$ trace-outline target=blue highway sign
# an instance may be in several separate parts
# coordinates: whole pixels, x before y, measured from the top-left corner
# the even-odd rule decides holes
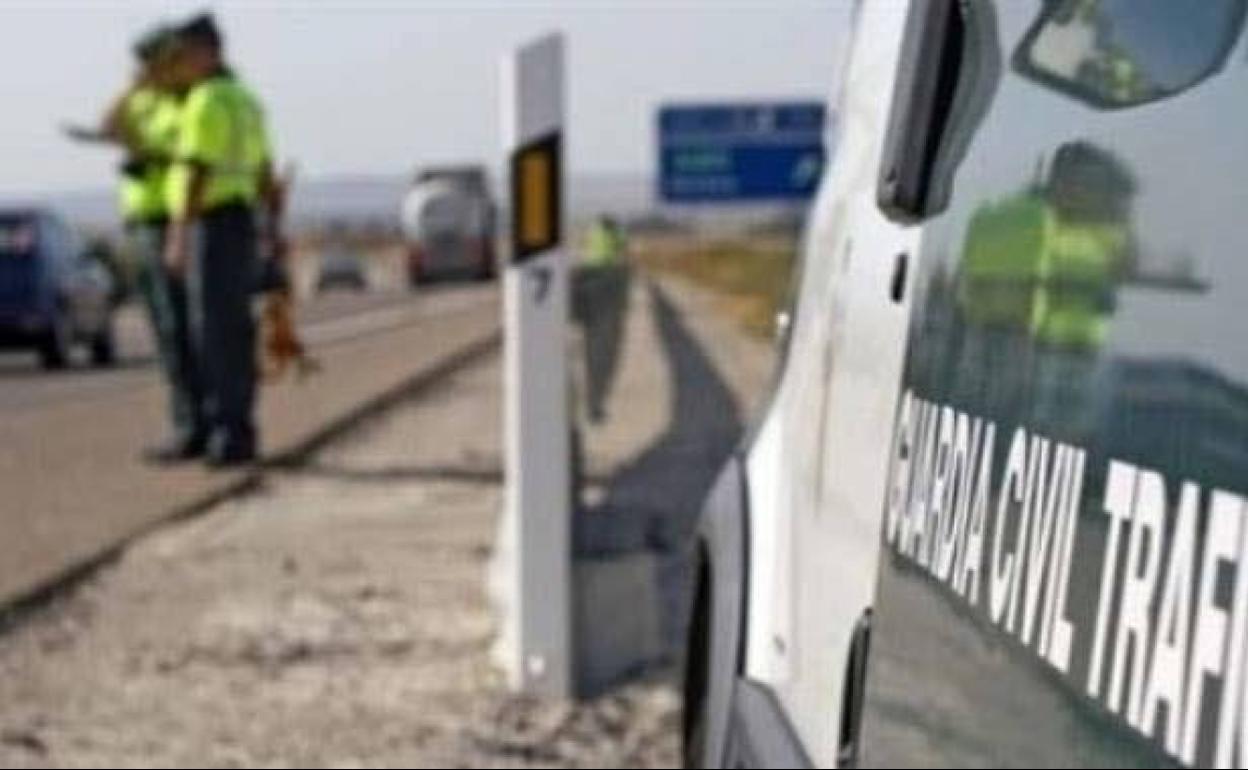
[[[668,202],[722,202],[779,200],[800,201],[813,197],[824,165],[825,153],[823,142],[826,117],[824,105],[818,102],[675,105],[663,106],[658,115],[660,196]]]

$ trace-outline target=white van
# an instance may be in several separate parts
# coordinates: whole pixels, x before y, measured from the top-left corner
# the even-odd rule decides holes
[[[809,218],[791,327],[772,399],[749,441],[723,472],[704,509],[685,674],[685,756],[688,766],[1243,766],[1248,765],[1248,305],[1248,53],[1244,0],[863,0],[855,5],[851,47],[836,103],[837,149]]]

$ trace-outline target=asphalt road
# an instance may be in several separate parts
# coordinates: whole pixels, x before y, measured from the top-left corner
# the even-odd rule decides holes
[[[116,319],[120,361],[112,368],[95,368],[90,365],[83,350],[76,351],[74,365],[66,370],[51,372],[43,370],[35,353],[23,351],[0,351],[0,414],[9,409],[27,409],[64,401],[98,397],[120,389],[129,389],[151,383],[157,376],[152,339],[144,313],[135,303],[120,310]],[[421,293],[422,302],[416,302],[413,294],[404,291],[332,292],[312,297],[298,307],[298,321],[302,333],[312,345],[325,340],[339,338],[353,330],[366,333],[418,317],[444,312],[473,294],[454,287]]]
[[[0,354],[0,533],[0,606],[31,592],[179,511],[239,483],[239,473],[212,473],[194,465],[170,470],[149,468],[137,460],[141,448],[163,436],[165,396],[142,315],[129,307],[119,317],[121,363],[115,369],[97,370],[81,361],[65,372],[45,373],[31,355]],[[332,294],[306,301],[298,311],[303,338],[324,370],[302,382],[289,381],[261,388],[259,419],[265,455],[288,451],[372,399],[492,338],[498,327],[496,286],[446,286],[413,294],[396,290]]]

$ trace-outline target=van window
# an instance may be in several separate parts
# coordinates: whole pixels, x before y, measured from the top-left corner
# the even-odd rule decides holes
[[[1054,0],[1048,3],[1015,54],[1014,65],[1022,74],[1100,108],[1123,108],[1154,101],[1186,91],[1219,70],[1234,47],[1244,15],[1246,0],[1201,0],[1197,2],[1176,2],[1172,0]]]

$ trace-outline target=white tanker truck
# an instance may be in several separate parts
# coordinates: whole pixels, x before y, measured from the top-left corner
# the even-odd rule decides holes
[[[402,204],[401,221],[406,246],[409,283],[413,286],[443,278],[469,278],[479,280],[492,280],[497,272],[495,241],[495,209],[489,193],[486,170],[477,166],[428,168],[418,173]]]

